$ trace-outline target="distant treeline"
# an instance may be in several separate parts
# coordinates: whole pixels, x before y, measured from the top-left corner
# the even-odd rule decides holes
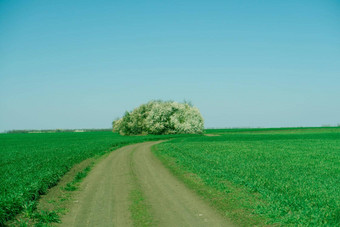
[[[105,128],[103,129],[53,129],[35,130],[9,130],[4,132],[7,133],[49,133],[66,132],[84,132],[101,131],[112,131],[112,129],[110,128]]]

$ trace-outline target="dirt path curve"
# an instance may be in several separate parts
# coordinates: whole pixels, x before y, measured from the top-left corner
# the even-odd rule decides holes
[[[151,207],[151,214],[157,226],[231,226],[231,224],[222,217],[204,202],[193,192],[188,189],[163,166],[159,160],[154,157],[150,150],[151,146],[160,142],[146,142],[127,146],[119,149],[113,152],[106,158],[95,166],[83,183],[80,191],[69,213],[62,220],[61,226],[133,226],[129,209],[130,202],[129,194],[135,184],[138,183],[144,194],[147,202]],[[132,171],[136,174],[137,178],[132,177]]]

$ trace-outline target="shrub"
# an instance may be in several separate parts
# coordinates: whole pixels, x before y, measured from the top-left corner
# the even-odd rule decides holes
[[[118,132],[122,135],[138,135],[153,134],[157,135],[166,134],[201,134],[203,131],[203,126],[204,122],[199,110],[195,107],[188,103],[180,103],[169,101],[151,101],[142,105],[130,112],[125,112],[123,117],[113,122],[113,131]]]

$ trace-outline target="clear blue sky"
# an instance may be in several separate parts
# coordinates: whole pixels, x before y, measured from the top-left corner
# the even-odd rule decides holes
[[[28,1],[0,0],[0,131],[12,129],[85,128],[108,128],[116,117],[120,117],[124,112],[152,99],[174,100],[178,101],[189,100],[200,109],[207,127],[274,127],[336,125],[340,122],[340,1],[333,0],[249,1],[74,1],[67,0],[49,1]]]

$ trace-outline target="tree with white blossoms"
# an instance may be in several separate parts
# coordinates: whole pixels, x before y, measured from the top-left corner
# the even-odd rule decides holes
[[[140,135],[153,134],[157,135],[164,134],[199,134],[203,133],[204,121],[198,109],[189,103],[179,103],[171,101],[151,101],[142,105],[130,112],[126,112],[123,117],[113,122],[113,131],[118,132],[122,135]]]

